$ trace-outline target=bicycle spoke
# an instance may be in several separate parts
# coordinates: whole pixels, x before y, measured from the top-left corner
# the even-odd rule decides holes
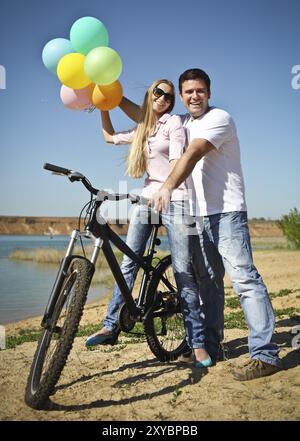
[[[186,349],[184,322],[180,307],[180,302],[179,295],[177,291],[176,283],[171,264],[171,259],[169,257],[164,259],[157,267],[157,274],[153,273],[153,278],[152,285],[150,282],[148,295],[153,305],[148,314],[144,324],[145,331],[148,343],[152,351],[161,361],[165,361],[175,359]]]

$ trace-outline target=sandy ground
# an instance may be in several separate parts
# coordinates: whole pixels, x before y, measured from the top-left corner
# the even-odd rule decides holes
[[[231,329],[225,331],[225,342],[228,352],[228,359],[207,370],[194,369],[191,365],[175,362],[163,364],[157,361],[150,351],[146,343],[126,344],[126,336],[122,337],[120,343],[112,348],[103,347],[91,352],[85,349],[84,338],[76,338],[74,346],[51,401],[51,409],[40,411],[31,410],[24,402],[24,391],[36,343],[25,343],[13,349],[0,351],[0,420],[101,420],[112,421],[145,420],[149,421],[252,420],[300,420],[300,352],[292,348],[291,343],[293,336],[291,332],[292,327],[300,324],[299,320],[284,317],[278,320],[274,338],[281,348],[280,353],[285,369],[272,376],[246,382],[237,382],[232,377],[230,368],[237,363],[241,363],[248,358],[247,345],[247,330]],[[271,293],[285,289],[293,289],[292,293],[284,297],[278,297],[273,300],[273,306],[277,309],[300,306],[300,252],[272,251],[255,253],[255,261]],[[97,323],[99,317],[103,317],[107,301],[100,300],[99,304],[91,304],[86,307],[82,323]],[[8,336],[22,329],[38,326],[40,320],[36,318],[6,326]],[[230,288],[230,283],[226,279],[226,287]]]

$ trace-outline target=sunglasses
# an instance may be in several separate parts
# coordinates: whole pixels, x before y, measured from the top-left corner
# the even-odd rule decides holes
[[[174,95],[169,93],[164,92],[163,90],[157,87],[156,86],[153,90],[153,93],[156,98],[163,97],[166,102],[171,103],[174,99]]]

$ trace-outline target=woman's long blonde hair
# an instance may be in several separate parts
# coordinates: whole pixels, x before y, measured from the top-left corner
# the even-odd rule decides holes
[[[156,119],[153,110],[153,89],[162,83],[168,84],[171,87],[174,98],[167,109],[165,113],[172,111],[175,103],[175,89],[173,84],[170,80],[162,79],[156,81],[150,86],[145,95],[142,107],[141,108],[141,118],[137,126],[127,159],[127,169],[126,173],[133,178],[139,178],[143,176],[146,170],[147,166],[146,141],[149,136],[153,135],[156,125]]]

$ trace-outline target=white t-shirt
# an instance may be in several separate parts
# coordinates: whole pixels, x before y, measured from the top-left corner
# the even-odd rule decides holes
[[[192,141],[197,138],[205,139],[216,147],[206,154],[196,165],[191,175],[186,181],[191,193],[191,215],[203,216],[235,211],[246,211],[245,193],[243,177],[240,158],[240,148],[235,125],[233,120],[229,114],[225,111],[211,106],[209,111],[201,117],[194,119],[188,114],[182,116],[183,124],[186,130],[188,145]]]

